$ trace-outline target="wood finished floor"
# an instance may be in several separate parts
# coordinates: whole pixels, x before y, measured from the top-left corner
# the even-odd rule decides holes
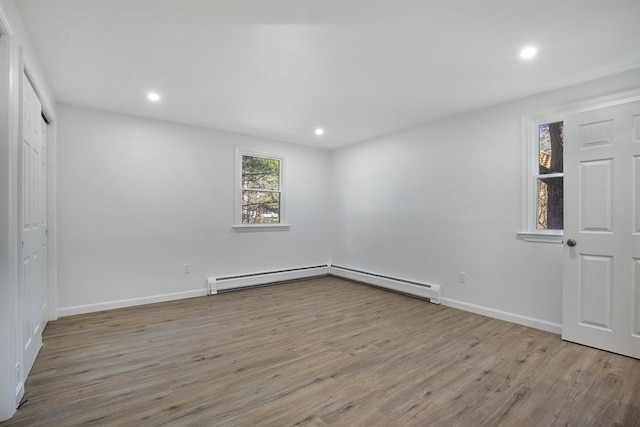
[[[51,426],[89,425],[174,426],[375,426],[640,426],[640,361],[565,342],[556,335],[328,277],[306,281],[178,301],[63,318],[48,325],[44,335],[44,345],[26,385],[26,402],[6,425]]]

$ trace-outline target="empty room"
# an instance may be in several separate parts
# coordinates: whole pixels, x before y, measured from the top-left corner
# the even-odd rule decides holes
[[[0,0],[0,425],[5,426],[295,426],[640,426],[640,0],[523,0]]]

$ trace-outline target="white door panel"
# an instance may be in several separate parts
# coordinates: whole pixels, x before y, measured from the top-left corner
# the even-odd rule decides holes
[[[579,192],[580,203],[579,210],[580,231],[587,231],[609,233],[613,233],[613,227],[612,223],[613,219],[613,159],[608,158],[594,161],[585,161],[580,163],[579,179],[581,183]]]
[[[575,239],[575,246],[564,245],[563,317],[563,339],[634,357],[640,359],[640,262],[640,199],[639,195],[640,163],[640,119],[640,102],[636,101],[570,115],[564,120],[565,222],[565,243]]]
[[[43,199],[46,195],[47,180],[46,169],[46,141],[43,137],[43,128],[41,114],[41,104],[35,91],[27,78],[23,76],[23,93],[22,138],[20,182],[21,212],[21,236],[22,268],[20,280],[20,315],[22,326],[22,360],[21,381],[26,378],[42,345],[42,333],[45,323],[45,313],[43,313],[43,296],[46,292],[47,265],[46,260],[46,207],[43,203]]]
[[[631,218],[633,233],[629,244],[633,259],[632,264],[633,265],[632,272],[633,279],[632,290],[632,296],[629,301],[631,316],[632,334],[637,346],[638,355],[640,352],[640,111],[635,111],[632,120],[632,143],[630,149],[632,160],[632,172],[633,176],[632,187],[632,203],[633,211]]]

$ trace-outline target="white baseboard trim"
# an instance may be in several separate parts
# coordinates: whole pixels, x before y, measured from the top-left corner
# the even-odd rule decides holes
[[[57,312],[59,317],[148,304],[204,296],[208,294],[207,288],[194,290],[119,300],[59,308]],[[558,334],[562,333],[562,325],[556,323],[491,308],[447,298],[440,297],[439,302],[443,305],[510,322]],[[227,290],[236,289],[248,286],[254,286],[275,281],[274,279],[282,280],[292,280],[329,274],[329,266],[321,266],[317,268],[310,268],[299,271],[288,271],[265,277],[261,275],[238,278],[239,280],[227,280],[222,289],[218,288],[213,293],[219,290]],[[367,282],[360,277],[353,278],[346,274],[336,274],[336,268],[330,274]],[[386,287],[391,287],[385,282]],[[424,294],[425,297],[433,296]],[[404,288],[399,290],[406,291]]]
[[[467,311],[493,318],[510,322],[538,329],[557,334],[561,334],[563,325],[547,321],[500,310],[490,308],[473,304],[447,298],[441,298],[440,300],[442,305]]]
[[[25,388],[24,387],[24,382],[20,381],[16,387],[15,402],[15,408],[18,408],[22,399],[24,395]]]
[[[171,293],[155,295],[146,297],[142,297],[119,300],[90,304],[67,307],[58,308],[57,313],[59,317],[88,313],[107,310],[156,303],[203,296],[207,296],[207,290],[203,288],[195,290]]]

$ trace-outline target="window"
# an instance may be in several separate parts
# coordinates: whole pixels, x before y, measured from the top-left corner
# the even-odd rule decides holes
[[[562,239],[564,223],[564,201],[563,186],[564,182],[563,161],[563,121],[557,120],[528,120],[527,137],[525,138],[526,164],[525,192],[527,199],[524,205],[524,227],[526,231],[518,234],[526,240],[545,241],[560,243]]]
[[[538,170],[535,178],[537,206],[536,213],[536,229],[541,230],[563,230],[563,121],[538,125]]]
[[[251,226],[264,227],[284,225],[284,197],[283,193],[284,157],[268,154],[251,152],[238,149],[236,155],[236,162],[237,168],[236,175],[236,226],[242,227]]]

